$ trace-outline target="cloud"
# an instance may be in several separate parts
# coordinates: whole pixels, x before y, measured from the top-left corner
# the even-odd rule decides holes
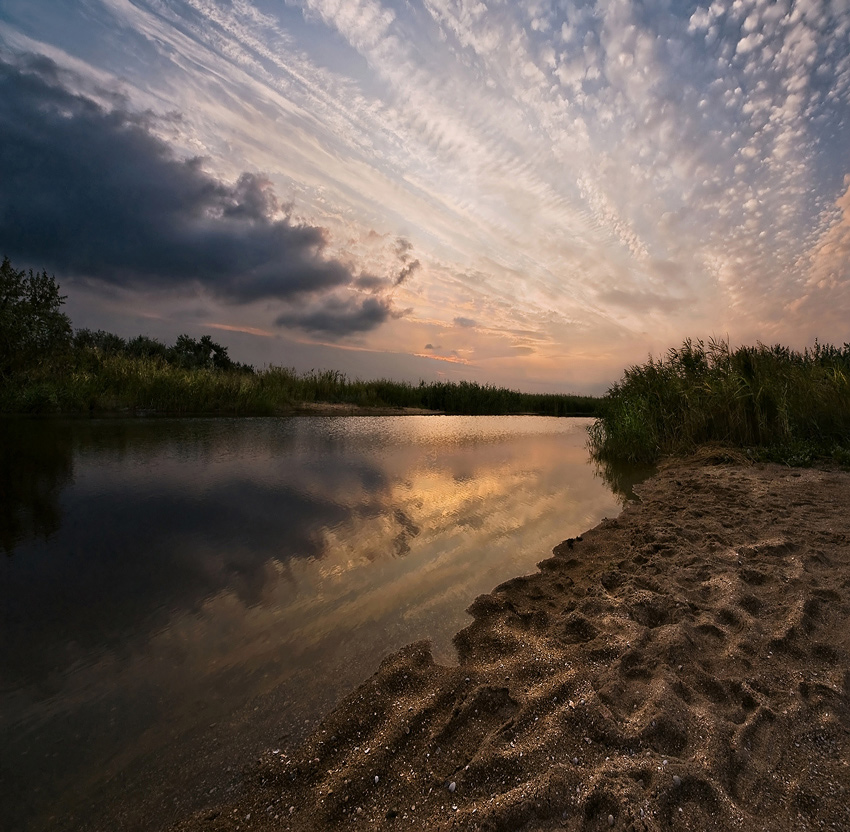
[[[814,289],[827,290],[845,289],[850,280],[850,174],[844,177],[845,192],[836,200],[837,218],[818,242],[813,253],[809,280],[807,286]]]
[[[805,320],[818,321],[823,338],[823,329],[828,327],[827,333],[834,333],[828,337],[846,338],[846,323],[850,305],[848,301],[848,290],[850,286],[850,174],[844,177],[845,192],[836,200],[832,223],[816,242],[812,250],[802,261],[808,261],[808,275],[803,294],[786,305],[786,310],[793,314],[803,313]]]
[[[413,246],[411,242],[405,238],[400,237],[396,239],[395,246],[395,252],[401,262],[407,262],[410,256]]]
[[[440,355],[425,353],[412,353],[416,357],[432,359],[438,361],[457,364],[467,365],[468,367],[472,363],[467,359],[459,356],[456,351],[453,351],[446,355]]]
[[[338,337],[370,331],[391,318],[404,316],[408,310],[401,311],[394,309],[389,298],[370,297],[360,300],[353,298],[341,298],[334,296],[325,300],[321,306],[302,310],[293,310],[280,315],[276,320],[276,325],[297,327],[318,334]]]
[[[477,326],[477,322],[472,319],[460,316],[454,318],[454,324],[461,327],[466,328],[471,328]]]
[[[491,332],[530,327],[548,336],[538,350],[551,374],[575,342],[648,344],[711,331],[763,333],[773,325],[796,336],[783,310],[805,293],[826,297],[814,283],[840,278],[842,236],[824,237],[835,217],[836,186],[846,172],[846,126],[850,109],[849,19],[843,2],[699,2],[672,15],[633,0],[488,4],[439,0],[410,4],[372,0],[298,0],[258,13],[255,4],[173,0],[164,16],[156,3],[109,1],[109,22],[121,36],[91,52],[90,39],[47,35],[85,22],[74,4],[51,4],[40,27],[11,10],[2,32],[13,48],[49,49],[54,58],[108,88],[127,90],[136,107],[172,108],[184,116],[168,130],[195,153],[226,154],[230,170],[267,170],[298,193],[299,214],[334,233],[322,249],[322,230],[312,261],[340,257],[344,281],[321,291],[287,296],[268,314],[296,325],[318,320],[330,333],[367,317],[381,318],[382,299],[417,296],[417,313],[434,324],[474,310],[480,326],[462,332],[467,346],[478,351]],[[247,179],[216,219],[228,227],[270,224],[269,188]],[[92,93],[112,113],[128,106]],[[822,239],[823,253],[811,271],[808,256]],[[343,317],[336,329],[323,319],[334,310]],[[334,244],[346,240],[349,253],[337,256]],[[415,338],[438,338],[436,326]],[[146,57],[130,63],[118,51]],[[428,267],[413,274],[415,257]],[[416,253],[405,237],[415,233]]]
[[[355,279],[350,266],[326,256],[328,241],[323,228],[293,222],[279,203],[268,179],[245,172],[231,185],[204,171],[202,159],[178,159],[168,145],[153,134],[150,117],[132,114],[117,99],[112,110],[67,88],[56,65],[46,58],[28,56],[0,65],[0,250],[14,259],[68,275],[133,288],[204,288],[222,298],[240,303],[264,299],[288,301],[307,297],[327,304],[302,317],[306,328],[341,333],[373,329],[393,314],[389,300],[340,300],[332,291],[369,281],[368,275]],[[406,278],[419,264],[407,263],[396,283]]]
[[[648,291],[629,291],[618,289],[614,289],[600,293],[600,298],[603,302],[639,313],[655,310],[669,313],[675,311],[682,305],[683,301],[677,298]]]
[[[385,279],[375,275],[363,273],[355,281],[355,285],[359,288],[371,292],[375,292],[386,288],[387,283]]]
[[[393,285],[398,286],[402,284],[422,266],[419,260],[414,260],[403,267],[396,278]]]
[[[401,286],[412,275],[421,268],[421,262],[417,259],[411,261],[411,253],[413,250],[413,244],[406,238],[400,237],[396,239],[394,248],[396,256],[402,265],[401,269],[393,282],[393,286]]]

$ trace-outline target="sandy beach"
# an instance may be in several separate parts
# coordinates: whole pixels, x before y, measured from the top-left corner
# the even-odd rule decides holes
[[[850,473],[776,466],[691,463],[667,467],[637,488],[640,499],[584,535],[559,544],[534,574],[509,581],[471,603],[472,623],[455,637],[460,664],[452,668],[434,664],[427,643],[413,644],[385,660],[373,677],[348,696],[300,747],[273,746],[246,771],[241,791],[179,823],[174,830],[516,830],[766,830],[850,829]]]

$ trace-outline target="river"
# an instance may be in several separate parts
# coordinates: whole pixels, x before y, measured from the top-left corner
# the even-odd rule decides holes
[[[237,782],[243,767],[269,745],[292,745],[334,703],[373,672],[382,658],[406,643],[429,637],[437,661],[454,662],[451,638],[469,620],[464,610],[478,594],[533,568],[558,543],[617,513],[622,499],[588,460],[585,418],[408,416],[335,418],[36,421],[5,420],[0,427],[0,545],[4,550],[0,588],[0,699],[2,824],[5,829],[152,829],[214,799]]]

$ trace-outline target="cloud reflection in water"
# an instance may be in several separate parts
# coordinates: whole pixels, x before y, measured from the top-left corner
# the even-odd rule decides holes
[[[15,687],[4,695],[3,721],[14,728],[9,754],[38,747],[37,728],[61,749],[46,777],[56,792],[80,789],[73,777],[126,774],[123,800],[145,801],[141,791],[132,798],[133,771],[142,773],[185,751],[202,727],[223,719],[238,727],[239,746],[260,749],[282,734],[294,735],[375,668],[381,657],[410,641],[429,636],[441,661],[453,661],[451,638],[467,621],[464,611],[474,597],[512,576],[531,571],[554,544],[617,512],[617,499],[588,465],[583,421],[520,417],[392,417],[369,419],[215,420],[75,424],[71,427],[74,475],[57,501],[61,526],[46,539],[20,539],[5,567],[0,668]],[[71,768],[62,741],[84,728],[91,739]],[[236,727],[204,761],[211,769],[236,747]],[[184,792],[198,771],[181,765]]]

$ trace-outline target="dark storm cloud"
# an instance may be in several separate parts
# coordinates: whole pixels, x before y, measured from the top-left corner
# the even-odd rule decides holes
[[[333,336],[342,336],[372,330],[392,317],[399,317],[405,313],[394,309],[389,298],[369,297],[362,300],[332,297],[326,300],[321,307],[290,311],[279,316],[275,322],[282,326],[294,326],[314,333]]]
[[[373,292],[387,289],[387,280],[384,278],[369,274],[362,274],[356,279],[355,284],[358,288]]]
[[[353,276],[348,266],[323,256],[327,239],[322,228],[294,224],[284,216],[268,180],[245,172],[233,186],[205,173],[200,159],[178,160],[167,144],[152,134],[146,117],[133,115],[116,96],[111,110],[68,89],[57,66],[45,58],[28,57],[13,63],[0,61],[0,252],[19,262],[54,271],[61,276],[80,276],[118,285],[165,288],[202,285],[222,297],[242,303],[264,298],[285,299],[325,292],[352,284]],[[316,314],[317,328],[333,326],[334,311],[343,314],[336,331],[362,331],[378,325],[390,314],[389,303],[365,301],[356,308],[341,308],[336,300]]]

